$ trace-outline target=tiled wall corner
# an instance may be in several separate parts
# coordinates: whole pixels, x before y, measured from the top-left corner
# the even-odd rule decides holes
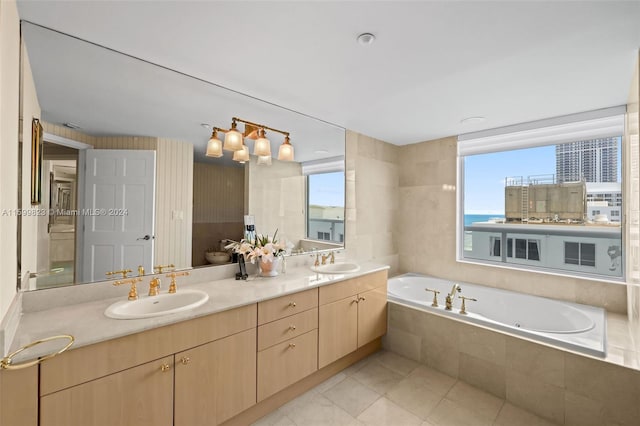
[[[396,274],[400,263],[398,255],[397,232],[399,197],[398,190],[399,172],[397,167],[399,147],[347,130],[346,141],[345,179],[346,181],[345,246],[348,256],[360,261],[373,261],[390,265],[390,275]]]

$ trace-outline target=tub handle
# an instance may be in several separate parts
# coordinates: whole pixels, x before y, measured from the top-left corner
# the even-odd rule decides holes
[[[438,307],[437,294],[439,294],[441,292],[434,289],[425,288],[425,291],[429,292],[433,292],[433,300],[431,306],[434,307]]]
[[[477,301],[477,299],[463,296],[458,296],[459,299],[462,299],[462,304],[459,313],[465,315],[467,314],[465,302],[468,300],[473,301]]]

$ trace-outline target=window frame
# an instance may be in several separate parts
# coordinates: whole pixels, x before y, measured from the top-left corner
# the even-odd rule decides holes
[[[626,264],[628,256],[625,249],[628,231],[626,211],[625,187],[627,183],[629,172],[625,167],[627,152],[624,130],[604,136],[597,133],[572,140],[550,140],[544,143],[533,143],[527,140],[521,147],[512,139],[505,143],[513,133],[539,129],[545,130],[545,126],[551,126],[583,120],[589,120],[594,118],[611,117],[610,122],[622,121],[624,128],[624,116],[627,107],[621,106],[607,109],[578,114],[498,129],[494,129],[473,134],[460,135],[458,139],[458,149],[456,165],[456,262],[523,271],[548,275],[615,283],[626,283]],[[501,259],[496,256],[491,260],[469,258],[465,257],[464,242],[465,229],[464,220],[464,208],[465,156],[493,152],[499,152],[517,149],[522,149],[566,143],[578,140],[598,139],[604,137],[621,137],[620,149],[621,191],[620,226],[620,247],[622,251],[620,262],[621,276],[604,275],[596,273],[558,269],[548,267],[506,262],[507,252],[507,235],[513,236],[513,232],[503,234],[499,239],[503,241],[501,249]],[[494,137],[500,142],[495,144],[504,148],[490,151],[482,152],[481,139],[489,139]],[[461,154],[460,141],[472,141],[466,153]],[[542,240],[538,244],[539,256],[542,249]]]

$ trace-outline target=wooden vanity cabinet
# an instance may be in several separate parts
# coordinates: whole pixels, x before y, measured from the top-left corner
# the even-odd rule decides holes
[[[40,367],[40,426],[69,426],[114,425],[123,426],[168,425],[185,426],[216,425],[256,403],[256,304],[243,307],[72,350],[44,362]]]
[[[326,366],[361,347],[386,333],[387,321],[386,307],[387,303],[387,272],[386,270],[319,288],[319,325],[318,360],[319,368]]]
[[[176,354],[175,359],[175,426],[208,425],[217,425],[250,407],[256,403],[256,328],[249,330]]]
[[[173,355],[132,368],[47,395],[40,399],[40,426],[107,425],[172,426],[173,424]]]
[[[37,426],[38,422],[38,366],[32,366],[27,368],[18,370],[0,370],[0,425],[5,426]]]

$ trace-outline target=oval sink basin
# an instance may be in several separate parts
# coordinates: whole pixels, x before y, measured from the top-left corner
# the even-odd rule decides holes
[[[188,290],[180,290],[176,293],[172,294],[167,293],[156,296],[146,296],[134,301],[125,300],[116,302],[109,306],[105,311],[105,316],[116,319],[135,319],[159,316],[186,311],[200,306],[207,302],[209,295],[205,292],[198,290]]]
[[[338,262],[338,263],[315,266],[311,267],[312,271],[325,274],[339,274],[352,273],[356,272],[360,270],[360,266],[358,264],[351,262]]]

